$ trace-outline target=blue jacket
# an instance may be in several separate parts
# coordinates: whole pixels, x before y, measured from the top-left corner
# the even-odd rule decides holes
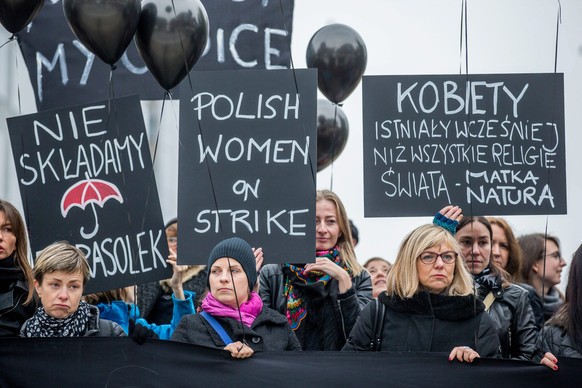
[[[100,303],[96,305],[99,309],[101,318],[110,320],[117,323],[122,326],[123,330],[128,334],[129,322],[130,319],[134,319],[136,323],[148,328],[155,332],[161,339],[169,340],[178,324],[183,316],[196,313],[193,301],[196,295],[194,292],[184,290],[185,300],[178,300],[172,294],[173,306],[173,316],[170,324],[157,325],[148,323],[145,319],[139,318],[140,314],[136,304],[129,304],[122,301],[114,301],[110,304]]]

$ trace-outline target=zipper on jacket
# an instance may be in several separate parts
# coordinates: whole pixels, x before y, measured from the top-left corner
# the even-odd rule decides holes
[[[344,319],[341,307],[341,300],[337,299],[337,303],[338,305],[341,322],[342,330],[344,336],[344,340],[348,341],[347,340],[347,335],[346,333]]]

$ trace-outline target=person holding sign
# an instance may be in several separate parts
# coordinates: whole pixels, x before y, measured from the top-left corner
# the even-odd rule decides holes
[[[21,329],[20,336],[25,337],[70,337],[93,336],[125,336],[125,332],[118,324],[108,320],[100,319],[98,308],[81,300],[85,285],[90,277],[89,265],[82,251],[67,242],[56,242],[43,249],[37,259],[33,271],[34,285],[42,304],[36,311],[33,316],[24,323]]]
[[[32,316],[36,308],[36,301],[34,294],[32,270],[28,261],[28,245],[25,224],[18,210],[9,202],[0,199],[0,322],[0,337],[17,336],[23,323]]]
[[[285,350],[300,350],[300,345],[284,316],[264,305],[257,293],[253,291],[257,280],[256,257],[251,247],[245,240],[234,237],[222,241],[215,246],[210,254],[207,267],[209,271],[207,280],[210,291],[203,300],[200,313],[186,316],[182,318],[171,339],[175,341],[190,343],[220,349],[228,350],[233,358],[249,358],[255,351],[266,350],[280,351]]]
[[[355,255],[347,214],[341,201],[336,194],[328,190],[319,190],[316,197],[316,258],[314,263],[302,264],[269,264],[264,266],[260,273],[260,293],[264,304],[286,315],[288,321],[301,343],[303,350],[341,350],[363,307],[369,303],[372,298],[372,288],[370,275],[358,262]]]
[[[499,338],[501,343],[502,357],[529,360],[534,356],[536,339],[538,334],[535,324],[535,318],[529,301],[528,292],[520,286],[510,283],[504,270],[499,268],[492,259],[492,240],[493,234],[491,225],[485,217],[462,217],[456,229],[456,238],[460,245],[467,268],[474,278],[477,297],[485,304],[485,309],[497,324]],[[447,208],[443,208],[446,215]]]
[[[403,240],[395,262],[387,277],[387,290],[381,293],[376,300],[365,307],[352,331],[343,351],[380,351],[449,352],[449,361],[456,359],[461,362],[471,362],[480,357],[499,357],[499,340],[494,322],[485,312],[485,306],[474,295],[471,275],[464,266],[460,246],[451,234],[441,227],[433,225],[423,225],[414,230]]]

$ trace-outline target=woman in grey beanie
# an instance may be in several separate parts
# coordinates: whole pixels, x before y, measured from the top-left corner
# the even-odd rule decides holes
[[[172,340],[228,350],[234,358],[248,358],[256,351],[267,350],[300,350],[300,345],[285,316],[265,306],[256,292],[252,291],[257,280],[256,260],[251,246],[242,238],[234,237],[222,241],[215,246],[209,256],[207,285],[210,291],[202,302],[202,313],[183,317],[173,335]]]

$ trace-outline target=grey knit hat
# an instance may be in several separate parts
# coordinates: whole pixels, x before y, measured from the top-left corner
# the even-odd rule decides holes
[[[257,279],[256,262],[254,254],[250,245],[244,240],[238,237],[234,237],[222,241],[214,247],[210,254],[208,262],[208,278],[211,272],[210,269],[214,262],[219,259],[224,257],[228,257],[238,261],[242,267],[247,277],[249,285],[249,289],[252,291]]]

